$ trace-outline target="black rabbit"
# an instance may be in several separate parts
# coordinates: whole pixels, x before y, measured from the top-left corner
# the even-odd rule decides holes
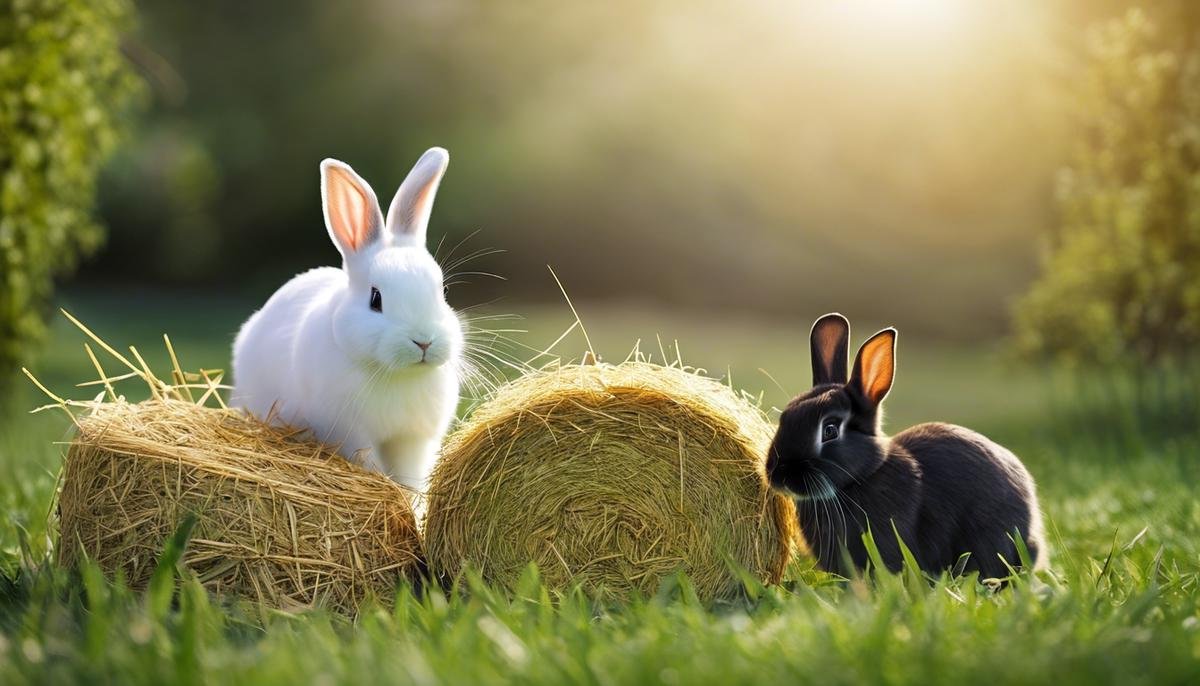
[[[891,388],[895,369],[895,328],[881,330],[862,345],[847,381],[849,322],[836,312],[818,319],[810,333],[814,388],[792,400],[783,412],[767,460],[767,471],[772,485],[795,499],[801,528],[822,569],[848,576],[845,561],[862,570],[869,560],[861,537],[868,525],[886,566],[894,571],[903,565],[896,533],[913,553],[922,570],[933,573],[948,569],[960,572],[978,571],[981,578],[1004,578],[1010,573],[1004,563],[1017,567],[1021,563],[1012,537],[1019,532],[1035,565],[1040,565],[1045,549],[1034,481],[1020,461],[1007,449],[966,428],[942,423],[920,424],[890,438],[881,432],[881,403]]]

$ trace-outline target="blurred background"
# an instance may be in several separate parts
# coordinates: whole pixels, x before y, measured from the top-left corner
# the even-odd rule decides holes
[[[221,377],[237,327],[294,273],[340,262],[323,226],[317,164],[328,156],[348,161],[386,202],[427,147],[447,147],[452,159],[432,212],[430,246],[451,273],[450,303],[468,319],[482,376],[465,389],[464,413],[527,360],[579,359],[589,343],[606,362],[621,361],[636,347],[657,362],[681,360],[745,392],[769,414],[810,385],[808,333],[814,318],[836,309],[853,321],[852,346],[887,324],[899,327],[896,380],[886,402],[887,432],[934,419],[967,425],[1013,450],[1036,478],[1056,575],[1045,585],[1014,582],[1011,598],[953,585],[946,606],[883,586],[875,616],[860,584],[823,590],[795,577],[817,631],[829,625],[841,636],[817,669],[844,660],[894,684],[972,669],[1069,684],[1094,674],[1198,684],[1200,568],[1200,22],[1200,0],[515,0],[0,0],[0,673],[96,680],[117,664],[155,684],[321,663],[359,679],[364,659],[386,652],[421,674],[620,679],[608,666],[624,647],[664,649],[705,638],[690,601],[661,615],[636,611],[569,645],[552,631],[592,617],[570,594],[551,616],[520,598],[505,615],[489,590],[463,605],[412,601],[345,626],[270,615],[274,634],[198,600],[191,580],[172,603],[172,566],[161,564],[144,602],[83,569],[83,576],[55,574],[56,498],[74,428],[54,398],[94,399],[97,377],[126,373],[112,352],[173,378],[162,335],[169,334],[181,368]],[[717,611],[715,631],[775,640],[784,625],[775,594]],[[116,387],[130,402],[147,398],[147,386],[131,375]],[[642,680],[682,677],[637,658]],[[113,348],[103,349],[58,312],[73,314]],[[526,659],[558,652],[540,671],[520,671]],[[935,641],[908,641],[910,627],[932,627]],[[422,616],[464,621],[425,632]],[[1015,672],[994,667],[1026,652],[1031,658]],[[849,623],[832,622],[840,597]]]
[[[482,253],[459,269],[477,273],[449,292],[455,307],[521,315],[512,337],[542,347],[573,321],[546,266],[553,266],[608,358],[622,358],[638,338],[664,337],[716,374],[731,373],[778,401],[807,382],[806,330],[815,316],[836,308],[857,323],[855,343],[875,325],[897,324],[913,355],[929,358],[931,384],[977,368],[975,350],[1003,359],[1063,359],[1108,365],[1146,365],[1184,355],[1200,338],[1200,6],[1187,0],[748,0],[735,4],[658,0],[481,2],[469,0],[228,2],[2,0],[0,72],[5,94],[0,116],[0,254],[4,255],[0,345],[5,378],[16,378],[19,364],[46,367],[44,323],[64,303],[120,342],[143,331],[196,339],[200,365],[220,367],[238,323],[294,272],[338,261],[321,222],[317,164],[328,155],[348,161],[388,199],[423,149],[440,144],[453,158],[434,210],[429,236],[446,260]],[[1033,372],[1029,365],[995,370],[996,380]]]

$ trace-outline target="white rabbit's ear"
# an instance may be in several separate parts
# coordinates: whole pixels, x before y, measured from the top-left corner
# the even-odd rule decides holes
[[[438,187],[448,165],[449,155],[445,149],[436,146],[425,152],[415,165],[398,190],[389,208],[386,224],[388,232],[399,242],[424,245],[427,226]]]
[[[332,239],[345,259],[376,243],[381,235],[382,217],[377,199],[372,189],[349,165],[334,159],[326,159],[320,164],[323,207],[326,225]]]

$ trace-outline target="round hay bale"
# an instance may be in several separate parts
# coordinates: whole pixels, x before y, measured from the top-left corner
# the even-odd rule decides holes
[[[654,593],[664,579],[679,571],[686,572],[702,600],[733,597],[742,586],[733,570],[739,567],[766,583],[778,582],[789,559],[797,533],[793,503],[769,491],[763,460],[774,431],[761,411],[723,384],[682,369],[630,361],[619,365],[571,365],[530,373],[502,387],[449,437],[431,479],[426,518],[426,545],[431,571],[445,582],[456,577],[467,565],[478,570],[485,579],[511,588],[530,561],[536,563],[545,582],[554,588],[574,584],[619,595]]]
[[[100,403],[77,422],[77,432],[68,450],[59,498],[59,564],[73,565],[85,554],[111,575],[122,574],[134,589],[145,587],[168,540],[190,512],[196,520],[182,561],[213,592],[233,594],[289,611],[318,605],[349,613],[369,594],[389,603],[401,578],[418,583],[424,567],[419,534],[406,491],[386,477],[351,464],[328,449],[297,437],[298,431],[275,428],[232,410],[203,407],[179,400],[153,400],[138,404],[122,402]]]

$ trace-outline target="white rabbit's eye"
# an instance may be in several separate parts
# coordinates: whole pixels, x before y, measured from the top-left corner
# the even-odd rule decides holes
[[[450,290],[449,285],[444,284],[443,287],[443,295],[444,297],[448,297],[449,291]]]
[[[370,297],[370,309],[376,312],[382,312],[382,297],[380,291],[376,288],[372,286]]]
[[[836,439],[840,433],[840,423],[836,421],[830,421],[824,425],[822,433],[822,442]]]

